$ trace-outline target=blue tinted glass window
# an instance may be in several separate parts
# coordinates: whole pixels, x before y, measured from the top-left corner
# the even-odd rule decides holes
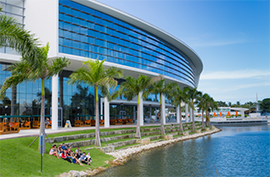
[[[176,78],[189,84],[194,84],[194,67],[187,57],[180,52],[175,51],[172,49],[164,42],[152,35],[115,18],[80,4],[68,1],[60,1],[65,5],[79,10],[64,7],[60,5],[59,10],[60,11],[59,18],[59,36],[63,36],[63,39],[59,39],[59,51],[79,56],[103,59],[107,61],[114,62],[125,65],[143,69]],[[62,15],[62,11],[65,14],[71,14],[79,18]],[[74,48],[74,49],[63,47],[61,46],[62,44]],[[72,39],[69,41],[66,39]],[[67,32],[72,31],[73,33]],[[65,29],[64,31],[60,29]],[[86,14],[88,13],[93,15]]]

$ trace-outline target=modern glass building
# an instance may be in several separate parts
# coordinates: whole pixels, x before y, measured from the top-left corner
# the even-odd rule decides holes
[[[53,121],[59,119],[59,126],[62,126],[65,120],[73,120],[76,115],[95,115],[94,94],[94,88],[85,84],[77,85],[68,85],[67,82],[69,76],[73,71],[82,66],[82,62],[88,58],[105,60],[104,64],[107,68],[113,66],[121,68],[126,76],[130,75],[136,77],[140,75],[156,76],[162,74],[168,82],[176,81],[182,87],[195,87],[198,85],[200,74],[202,70],[202,61],[194,51],[178,39],[154,26],[121,11],[92,0],[0,0],[0,4],[3,8],[3,13],[16,17],[21,24],[36,35],[44,46],[48,41],[50,45],[49,56],[52,60],[57,57],[65,57],[71,60],[71,65],[67,68],[58,76],[46,81],[46,114],[52,114]],[[24,83],[8,90],[6,98],[0,101],[0,115],[11,114],[21,115],[38,114],[40,110],[40,103],[41,81],[34,82],[36,83],[28,82]],[[118,115],[127,115],[136,119],[136,101],[128,101],[124,98],[120,97],[110,103],[100,95],[101,100],[100,110],[100,114],[104,116],[105,122],[105,126],[109,126],[109,119],[115,118]],[[21,57],[12,50],[5,48],[0,48],[0,84],[11,74],[6,70],[10,64],[19,60]],[[144,110],[140,116],[142,120],[158,113],[159,99],[159,95],[152,94],[145,100],[141,106]],[[125,80],[119,79],[119,85]],[[166,102],[165,106],[172,106]]]

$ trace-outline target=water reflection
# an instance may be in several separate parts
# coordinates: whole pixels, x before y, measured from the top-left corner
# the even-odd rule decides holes
[[[270,125],[263,125],[261,126],[239,127],[220,127],[224,130],[211,136],[207,136],[178,143],[155,149],[151,151],[142,153],[133,157],[131,161],[124,165],[119,167],[115,167],[110,169],[96,176],[217,176],[217,172],[218,172],[220,176],[270,176]],[[217,171],[215,169],[216,166]]]

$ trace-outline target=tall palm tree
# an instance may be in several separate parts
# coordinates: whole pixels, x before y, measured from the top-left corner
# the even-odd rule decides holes
[[[175,86],[173,90],[171,96],[172,96],[171,100],[174,106],[177,107],[179,105],[180,122],[179,127],[180,125],[180,132],[183,132],[182,121],[182,110],[181,103],[184,102],[190,106],[191,108],[191,103],[188,98],[188,95],[186,94],[188,90],[188,88],[186,87],[182,90],[179,86]]]
[[[83,61],[83,65],[87,65],[88,68],[84,67],[82,67],[72,73],[70,76],[68,83],[74,84],[85,83],[91,86],[94,86],[95,92],[96,115],[95,113],[96,121],[95,142],[95,146],[101,146],[99,130],[99,103],[98,90],[101,89],[101,93],[105,96],[109,95],[109,88],[113,86],[114,88],[117,86],[118,82],[113,78],[118,78],[122,77],[122,70],[113,67],[108,69],[104,68],[103,64],[105,60],[99,61],[98,59],[94,60],[90,59],[84,62]]]
[[[144,111],[139,109],[139,103],[140,98],[139,95],[141,91],[143,95],[141,96],[145,97],[150,93],[146,92],[147,90],[151,85],[154,81],[151,77],[140,75],[136,80],[135,78],[130,76],[126,77],[125,78],[126,81],[121,84],[117,95],[122,94],[126,97],[128,101],[132,100],[136,95],[137,97],[137,120],[136,133],[135,137],[137,138],[141,138],[140,129],[140,111]]]
[[[199,111],[202,111],[202,128],[204,128],[204,112],[207,108],[207,102],[206,102],[209,97],[210,97],[207,93],[203,94],[201,93],[203,92],[199,92],[199,93],[198,97],[196,101],[198,108],[199,106]]]
[[[153,83],[149,89],[148,89],[147,93],[160,94],[160,113],[161,120],[160,118],[161,124],[161,135],[164,136],[165,134],[164,124],[163,121],[163,117],[165,117],[165,115],[163,115],[162,104],[162,95],[168,96],[169,98],[172,91],[172,90],[176,85],[176,83],[171,83],[165,84],[165,78],[164,80],[163,76],[159,76],[158,81]]]
[[[214,100],[213,98],[209,96],[208,98],[207,96],[206,103],[206,126],[210,126],[210,119],[209,112],[213,111],[218,110],[218,105]]]
[[[20,24],[12,17],[7,16],[3,14],[0,14],[0,47],[9,47],[16,50],[19,53],[29,62],[32,64],[32,67],[38,67],[39,61],[38,62],[39,57],[38,46],[39,46],[37,38],[34,38],[34,34],[30,34],[30,31],[25,30],[21,24]]]
[[[17,63],[12,64],[9,68],[11,72],[12,76],[5,80],[5,81],[0,91],[0,94],[2,98],[5,94],[5,92],[8,88],[13,87],[19,84],[20,83],[27,81],[37,81],[35,80],[40,79],[42,80],[41,103],[40,124],[40,135],[44,135],[45,133],[44,114],[45,116],[45,80],[46,80],[52,77],[52,76],[60,73],[64,67],[67,67],[70,63],[70,61],[65,58],[58,58],[54,59],[51,61],[49,61],[48,56],[49,46],[49,42],[45,47],[41,47],[38,51],[41,58],[38,59],[39,63],[37,68],[32,67],[32,65],[27,61],[29,60],[23,57],[21,61]],[[43,143],[44,145],[43,149],[45,154],[46,153],[45,144],[46,143]]]
[[[193,131],[195,131],[195,127],[194,116],[194,108],[195,110],[194,103],[197,98],[198,98],[199,94],[199,91],[198,93],[197,88],[189,89],[191,88],[187,89],[187,94],[189,97],[191,103],[192,113],[191,112],[192,120],[192,127]]]

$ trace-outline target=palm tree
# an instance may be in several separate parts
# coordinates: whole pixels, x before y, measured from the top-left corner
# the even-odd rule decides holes
[[[210,126],[210,121],[209,112],[213,111],[218,110],[218,104],[216,103],[212,97],[208,96],[206,99],[206,126]]]
[[[70,61],[65,58],[57,58],[51,61],[49,61],[48,56],[49,47],[49,43],[46,43],[48,44],[44,47],[39,48],[39,57],[43,57],[38,60],[39,63],[37,68],[33,68],[26,58],[23,57],[21,61],[17,63],[12,64],[9,68],[11,72],[12,76],[5,80],[5,81],[0,92],[1,97],[5,96],[5,92],[8,88],[13,87],[19,84],[20,83],[27,81],[36,81],[37,79],[41,79],[42,81],[41,103],[40,124],[40,135],[45,135],[44,113],[45,109],[45,80],[46,80],[52,77],[52,76],[60,73],[64,67],[67,67],[70,63]],[[44,146],[43,149],[45,154],[46,152],[45,145],[43,142]]]
[[[158,81],[153,83],[149,89],[148,89],[147,93],[159,94],[160,96],[160,106],[161,120],[160,118],[161,124],[161,135],[163,136],[165,135],[165,131],[164,127],[163,118],[165,115],[163,115],[162,104],[162,94],[163,94],[168,97],[170,97],[170,94],[172,90],[176,85],[176,83],[171,83],[165,84],[165,78],[164,80],[163,76],[159,76]]]
[[[122,77],[122,70],[113,67],[109,69],[105,69],[103,65],[103,64],[105,60],[99,62],[99,59],[93,60],[90,59],[84,62],[83,61],[83,65],[87,64],[89,68],[82,67],[72,73],[70,76],[68,83],[74,84],[85,83],[91,86],[94,86],[96,100],[95,98],[96,110],[96,115],[95,113],[96,121],[95,142],[95,146],[101,146],[99,130],[99,104],[98,89],[101,89],[101,93],[105,96],[109,95],[109,88],[113,86],[114,88],[117,86],[118,82],[113,78],[118,78]]]
[[[125,78],[126,81],[121,84],[117,95],[122,94],[126,97],[128,101],[132,100],[136,95],[137,97],[137,120],[136,133],[135,137],[137,138],[141,138],[140,129],[140,111],[144,111],[139,109],[139,101],[140,97],[139,95],[141,91],[143,95],[141,96],[146,97],[148,93],[147,90],[151,85],[154,81],[151,77],[140,75],[136,80],[135,78],[130,76],[126,77]]]
[[[30,31],[24,30],[22,25],[17,22],[13,17],[5,16],[7,15],[0,14],[0,47],[9,47],[16,50],[17,52],[21,53],[24,58],[29,62],[31,63],[33,67],[37,68],[39,63],[38,59],[39,57],[38,47],[38,43],[37,38],[34,38],[34,34],[30,34]]]
[[[207,93],[203,94],[200,92],[199,93],[198,97],[196,101],[198,108],[199,106],[199,111],[202,111],[202,128],[204,128],[204,112],[207,108],[207,104],[206,102],[209,97],[210,97]]]
[[[182,121],[182,112],[181,103],[184,102],[190,106],[191,106],[191,103],[188,98],[188,94],[187,96],[186,94],[188,90],[188,89],[186,86],[182,91],[181,88],[178,86],[176,86],[173,90],[171,95],[172,97],[172,102],[175,107],[177,107],[179,104],[180,122],[180,132],[183,132]]]
[[[187,89],[187,94],[189,97],[191,103],[192,113],[191,112],[192,118],[192,125],[193,131],[195,131],[195,127],[194,116],[194,108],[195,110],[194,106],[194,102],[196,98],[197,99],[199,95],[199,91],[198,93],[197,88],[189,89],[191,88]]]

